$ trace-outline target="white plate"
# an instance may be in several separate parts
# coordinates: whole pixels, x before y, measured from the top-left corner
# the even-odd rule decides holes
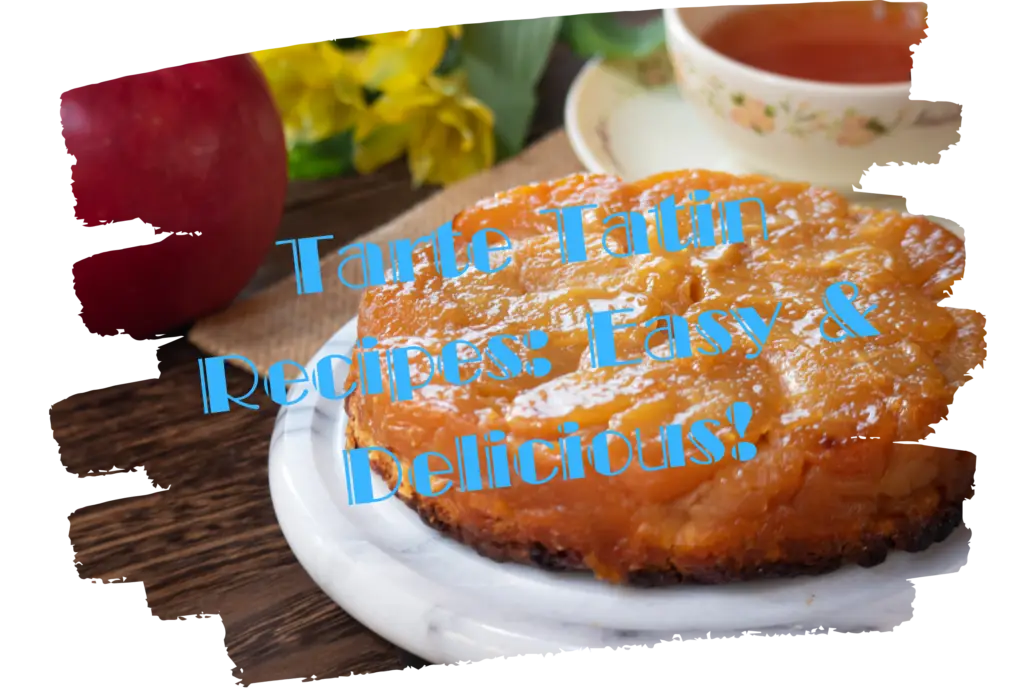
[[[565,127],[571,144],[581,163],[591,172],[613,174],[629,182],[662,172],[683,169],[706,169],[739,175],[760,173],[748,167],[714,131],[706,126],[692,105],[681,96],[674,84],[652,87],[642,85],[631,71],[619,69],[599,59],[589,62],[578,75],[567,97]],[[902,197],[858,192],[851,189],[841,192],[861,205],[907,211]],[[930,218],[963,238],[963,229],[954,222],[938,217]],[[948,142],[948,135],[940,132],[938,141]]]
[[[288,543],[313,580],[352,616],[393,643],[432,662],[446,663],[584,648],[649,644],[680,637],[731,635],[741,631],[802,632],[822,627],[844,630],[888,630],[911,617],[914,591],[908,579],[957,571],[967,560],[969,532],[961,526],[948,540],[918,554],[895,553],[874,569],[847,567],[826,576],[717,586],[646,589],[616,587],[587,576],[551,573],[533,568],[492,562],[425,526],[416,514],[395,498],[367,505],[349,506],[342,456],[346,418],[341,401],[327,400],[312,390],[300,403],[280,409],[270,446],[270,488],[277,516]],[[350,354],[357,335],[354,319],[339,331],[309,363],[310,367],[327,354]],[[335,374],[339,393],[346,375]],[[388,492],[378,478],[376,495]],[[303,385],[295,385],[288,396],[295,398]]]

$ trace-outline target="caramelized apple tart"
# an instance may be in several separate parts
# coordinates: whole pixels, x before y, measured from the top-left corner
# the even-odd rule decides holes
[[[828,572],[848,563],[876,565],[893,549],[917,551],[944,539],[962,522],[962,502],[973,494],[974,455],[916,444],[946,415],[956,390],[985,356],[984,318],[973,311],[938,306],[964,270],[964,245],[956,235],[923,217],[859,207],[830,190],[758,177],[685,170],[628,183],[611,176],[583,175],[520,187],[482,201],[453,218],[457,255],[465,263],[469,237],[482,228],[498,228],[513,241],[496,259],[508,265],[494,274],[471,268],[458,277],[443,278],[426,246],[415,251],[415,279],[368,288],[358,314],[358,335],[377,338],[376,350],[415,343],[431,352],[456,339],[482,347],[489,336],[543,330],[549,339],[542,350],[520,352],[549,359],[551,370],[539,377],[524,370],[512,379],[478,379],[459,385],[436,378],[405,401],[392,400],[386,387],[377,395],[356,388],[346,400],[348,448],[385,448],[394,458],[373,452],[371,466],[426,523],[495,560],[534,564],[548,569],[588,571],[610,582],[637,584],[708,583]],[[464,490],[457,472],[433,475],[430,485],[441,495],[420,495],[412,485],[411,461],[420,453],[436,452],[456,463],[458,438],[500,431],[509,450],[536,438],[557,444],[573,421],[584,444],[603,430],[627,434],[632,444],[610,437],[611,461],[634,463],[613,477],[589,470],[579,479],[558,475],[559,448],[537,447],[533,460],[543,486],[515,476],[507,487]],[[744,243],[667,251],[660,243],[651,211],[670,195],[683,202],[695,191],[709,191],[709,202],[756,198],[763,202],[768,234],[748,233]],[[671,315],[692,321],[708,309],[759,308],[766,319],[782,303],[769,340],[752,360],[753,346],[721,352],[695,350],[687,359],[659,359],[643,352],[644,340],[657,344],[644,322]],[[708,465],[665,466],[661,427],[716,417],[720,440],[730,449],[741,437],[721,416],[735,401],[749,404],[753,413],[741,440],[756,444],[756,455],[747,462],[728,457]],[[831,342],[822,338],[823,292],[840,280],[856,285],[878,335]],[[616,350],[624,364],[594,369],[588,349],[587,313],[610,308],[632,310],[622,318],[639,328],[616,332]],[[563,264],[556,216],[539,211],[590,204],[583,217],[588,260]],[[625,234],[604,234],[609,214],[640,210],[648,220],[649,253],[628,255]],[[485,357],[482,364],[463,364],[459,370],[494,369]],[[425,358],[412,366],[422,380],[429,369]]]

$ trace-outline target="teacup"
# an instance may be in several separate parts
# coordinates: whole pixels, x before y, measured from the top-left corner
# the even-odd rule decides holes
[[[749,66],[707,46],[702,40],[709,28],[728,14],[751,6],[724,6],[664,10],[668,47],[679,88],[704,119],[753,171],[785,179],[807,181],[843,189],[857,184],[866,170],[876,163],[905,162],[937,163],[939,154],[959,139],[960,106],[952,103],[911,101],[910,81],[876,84],[824,82],[788,76]]]

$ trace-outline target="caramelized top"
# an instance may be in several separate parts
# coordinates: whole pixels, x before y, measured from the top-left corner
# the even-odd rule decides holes
[[[408,402],[391,402],[388,392],[370,397],[357,390],[347,406],[355,421],[406,463],[424,451],[440,452],[455,463],[455,438],[497,429],[507,432],[510,451],[532,437],[558,442],[557,427],[566,420],[578,422],[585,447],[597,432],[612,429],[632,438],[637,428],[645,467],[661,465],[660,426],[714,417],[724,424],[716,433],[729,450],[738,437],[725,421],[725,409],[736,400],[750,403],[754,414],[744,439],[759,446],[755,460],[649,471],[632,462],[623,474],[605,478],[588,467],[586,478],[531,486],[514,475],[512,488],[462,493],[456,483],[443,495],[469,519],[506,518],[519,529],[545,529],[552,544],[586,534],[609,553],[637,535],[667,543],[698,510],[698,495],[718,478],[747,476],[733,487],[731,514],[747,505],[763,509],[765,491],[794,490],[809,464],[829,468],[839,483],[880,479],[889,443],[922,439],[942,417],[968,371],[984,359],[983,318],[974,312],[937,306],[965,268],[962,240],[926,218],[851,206],[839,194],[809,185],[686,170],[627,184],[610,176],[584,175],[513,189],[466,209],[453,222],[463,241],[479,229],[498,227],[514,241],[512,251],[492,254],[493,266],[509,255],[510,265],[490,276],[472,268],[456,279],[441,278],[426,250],[418,252],[415,281],[368,289],[359,312],[359,335],[379,338],[379,349],[417,344],[437,355],[442,344],[461,338],[482,348],[489,336],[543,329],[550,338],[545,348],[520,354],[550,359],[552,371],[541,379],[525,375],[503,382],[483,377],[463,386],[450,385],[438,374]],[[710,190],[712,202],[758,197],[767,208],[768,240],[761,238],[759,221],[751,217],[745,243],[668,252],[659,247],[653,219],[648,226],[651,254],[617,259],[601,250],[602,220],[614,212],[647,211],[672,194],[680,204],[697,189]],[[643,353],[644,321],[663,315],[681,315],[694,325],[700,312],[753,306],[768,321],[779,301],[783,305],[762,354],[751,360],[755,345],[732,324],[733,349],[710,357],[695,350],[702,340],[693,332],[694,356],[658,362]],[[858,306],[878,305],[867,317],[881,335],[828,343],[819,333],[824,289],[841,280],[859,286]],[[619,359],[643,358],[638,365],[592,369],[585,314],[613,308],[634,310],[614,321],[637,323],[641,329],[615,333]],[[537,210],[597,203],[585,216],[589,260],[563,265],[554,216]],[[537,477],[543,480],[558,464],[558,452],[536,447]],[[613,469],[627,461],[625,444],[610,440]],[[500,369],[485,357],[483,364],[464,365],[465,372]],[[412,359],[420,381],[429,373],[424,358]],[[608,246],[624,253],[621,235]]]

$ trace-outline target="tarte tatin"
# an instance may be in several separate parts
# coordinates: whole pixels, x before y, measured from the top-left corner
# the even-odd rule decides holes
[[[962,502],[972,496],[975,459],[971,453],[896,442],[922,440],[946,414],[955,392],[984,357],[984,318],[977,312],[938,306],[964,271],[964,247],[958,236],[923,217],[858,207],[832,191],[804,184],[702,171],[681,171],[629,183],[607,175],[581,175],[517,188],[486,199],[460,213],[452,223],[464,240],[482,228],[498,228],[514,241],[509,266],[492,275],[471,269],[458,278],[442,278],[425,248],[416,255],[415,280],[368,288],[358,311],[358,335],[378,338],[378,349],[413,343],[431,349],[458,338],[481,346],[488,336],[544,329],[550,340],[540,355],[552,361],[550,374],[453,386],[438,378],[407,402],[356,391],[347,398],[348,447],[381,447],[395,454],[405,468],[398,495],[430,525],[492,559],[532,564],[553,570],[583,570],[610,582],[637,584],[708,583],[828,572],[848,563],[875,565],[894,549],[917,551],[944,539],[962,522]],[[511,488],[460,491],[457,475],[448,491],[436,497],[419,496],[411,486],[410,463],[416,455],[433,450],[456,462],[455,441],[460,436],[503,430],[511,448],[534,437],[558,442],[560,423],[577,421],[584,440],[604,430],[640,434],[647,469],[660,465],[659,426],[706,417],[722,418],[721,440],[729,447],[738,437],[721,416],[737,400],[749,403],[754,414],[743,439],[758,446],[755,458],[648,471],[634,465],[618,476],[595,475],[534,485],[514,477]],[[636,365],[590,368],[585,313],[615,307],[635,311],[623,319],[637,324],[662,314],[693,318],[710,308],[759,307],[767,318],[778,301],[784,302],[769,342],[755,360],[743,350],[662,362],[646,357]],[[756,197],[766,205],[768,237],[748,233],[745,243],[665,252],[650,224],[650,254],[616,257],[601,249],[602,221],[613,212],[648,211],[672,194],[682,203],[694,190],[709,190],[712,202]],[[824,289],[838,281],[854,283],[879,335],[828,342],[819,333]],[[539,210],[596,203],[585,215],[589,261],[562,264],[555,217]],[[647,332],[623,332],[616,345],[621,355],[636,356]],[[397,479],[394,461],[374,454],[373,467],[393,489]],[[535,464],[541,478],[557,464],[557,453],[539,447]],[[624,239],[613,235],[608,248],[623,253]],[[612,441],[613,458],[628,455]]]

